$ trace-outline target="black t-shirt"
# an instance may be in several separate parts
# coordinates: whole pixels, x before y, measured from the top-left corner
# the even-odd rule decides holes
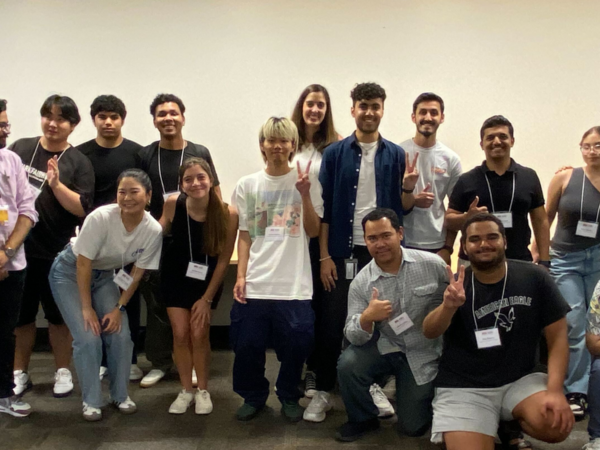
[[[158,146],[159,142],[157,141],[142,149],[140,153],[141,159],[142,169],[148,173],[152,183],[152,195],[150,207],[150,212],[153,217],[157,219],[161,217],[164,203],[163,196],[166,193],[177,191],[179,190],[179,184],[178,173],[182,162],[191,157],[199,157],[205,159],[208,163],[213,173],[214,179],[214,185],[218,186],[219,182],[209,150],[205,147],[188,141],[183,156],[183,161],[181,150],[169,150],[161,147],[160,158],[160,167],[162,175],[162,181],[159,174],[158,157]]]
[[[466,270],[464,283],[466,302],[457,310],[448,329],[444,335],[444,344],[439,366],[439,372],[435,383],[437,387],[468,388],[489,388],[498,387],[513,382],[534,371],[536,363],[536,353],[542,332],[545,327],[565,317],[570,309],[551,277],[545,270],[529,262],[508,260],[508,275],[505,294],[501,302],[504,279],[494,284],[482,284],[475,279],[475,305],[473,309],[472,268]],[[475,320],[479,330],[494,327],[496,319],[502,345],[478,350],[475,334]]]
[[[72,147],[62,152],[49,152],[40,144],[35,152],[40,137],[21,139],[13,143],[9,148],[19,155],[23,163],[28,176],[29,182],[35,188],[42,188],[40,194],[35,203],[35,207],[39,214],[39,221],[31,230],[25,242],[26,256],[50,260],[54,259],[74,234],[75,227],[80,224],[82,219],[72,214],[62,206],[45,180],[48,160],[56,155],[59,159],[58,165],[60,182],[73,191],[79,194],[82,207],[87,213],[91,210],[93,202],[94,184],[94,173],[91,161],[77,149]]]
[[[475,197],[479,197],[478,207],[486,206],[489,212],[509,212],[513,190],[513,175],[515,183],[514,201],[511,209],[513,226],[506,229],[507,247],[506,258],[528,261],[532,261],[532,257],[528,248],[531,238],[531,231],[529,227],[528,217],[529,211],[544,205],[544,196],[540,181],[534,170],[520,165],[511,159],[511,164],[507,171],[501,176],[494,171],[488,169],[485,160],[482,165],[463,174],[457,182],[449,200],[449,208],[462,212],[467,212]],[[468,259],[461,248],[459,258]],[[492,205],[492,200],[490,196],[490,188],[493,196],[494,209]],[[489,181],[489,190],[486,180],[486,174]]]
[[[114,202],[116,198],[117,184],[118,176],[126,169],[141,167],[141,159],[139,155],[142,146],[125,138],[119,146],[112,148],[106,148],[99,145],[94,138],[89,141],[79,145],[77,148],[80,152],[89,158],[93,166],[95,174],[95,179],[94,208]]]

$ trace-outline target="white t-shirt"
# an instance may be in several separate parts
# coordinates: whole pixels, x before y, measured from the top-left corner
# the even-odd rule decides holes
[[[303,145],[295,154],[291,166],[297,174],[297,163],[299,160],[301,170],[305,171],[310,160],[311,162],[311,166],[309,172],[309,179],[311,183],[311,186],[318,186],[319,195],[322,196],[322,187],[319,181],[319,175],[323,154],[316,150],[313,144]]]
[[[404,216],[403,220],[404,226],[404,239],[407,246],[425,249],[439,249],[445,245],[446,233],[444,226],[444,218],[446,209],[444,201],[451,193],[462,172],[462,168],[459,156],[445,145],[438,140],[433,147],[427,148],[421,147],[414,143],[412,138],[400,144],[412,162],[416,152],[420,152],[417,162],[417,168],[419,172],[419,178],[415,187],[414,195],[421,192],[427,185],[431,184],[430,192],[434,193],[434,201],[430,208],[421,208],[415,207],[411,213]]]
[[[301,196],[295,186],[298,177],[295,169],[283,176],[270,176],[264,170],[244,177],[238,181],[232,197],[232,204],[236,206],[239,216],[239,230],[249,232],[252,241],[246,276],[246,297],[252,299],[283,300],[311,300],[313,291],[310,258],[308,248],[308,236],[304,231],[302,204]],[[317,186],[311,185],[311,199],[316,212],[321,218],[323,214],[323,203]]]
[[[366,143],[358,142],[362,150],[359,176],[353,222],[353,241],[354,245],[366,245],[361,222],[366,215],[377,207],[376,198],[376,184],[374,162],[378,141],[371,143]]]
[[[109,204],[98,208],[88,215],[77,238],[74,238],[72,250],[76,256],[81,255],[92,260],[92,268],[98,270],[110,270],[119,269],[131,263],[142,269],[157,270],[159,266],[162,243],[162,226],[146,211],[140,224],[130,233],[125,229],[121,217],[121,210],[117,204]]]

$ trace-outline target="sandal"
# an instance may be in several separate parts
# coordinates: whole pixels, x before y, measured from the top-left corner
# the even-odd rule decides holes
[[[502,448],[505,450],[533,450],[533,446],[530,441],[525,439],[518,421],[514,420],[509,422],[501,422],[498,431],[498,436],[502,444]]]

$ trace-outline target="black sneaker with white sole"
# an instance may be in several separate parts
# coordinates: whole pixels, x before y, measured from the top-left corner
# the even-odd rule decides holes
[[[587,399],[587,395],[582,393],[570,393],[566,394],[567,400],[574,415],[576,421],[580,421],[584,419],[587,411],[588,403]]]

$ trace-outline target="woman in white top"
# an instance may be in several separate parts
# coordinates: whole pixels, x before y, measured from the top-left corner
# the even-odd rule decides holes
[[[96,421],[102,418],[101,407],[105,404],[98,375],[102,357],[102,340],[106,344],[110,385],[110,400],[122,413],[129,414],[136,412],[136,407],[127,392],[133,345],[126,316],[125,306],[137,288],[144,271],[158,269],[162,242],[162,227],[145,209],[151,197],[151,183],[146,173],[138,169],[129,169],[122,173],[118,180],[117,203],[99,207],[86,218],[79,236],[58,255],[51,268],[49,279],[54,298],[73,337],[73,357],[83,397],[83,416],[85,420]],[[123,268],[134,262],[131,273],[127,274]]]
[[[298,149],[292,162],[294,168],[299,161],[301,167],[306,167],[311,162],[309,177],[311,184],[318,187],[320,194],[322,190],[318,179],[323,153],[326,147],[332,143],[343,139],[334,128],[330,97],[326,88],[318,84],[312,84],[305,88],[297,101],[292,114],[291,119],[298,129],[299,141]],[[313,281],[313,308],[317,317],[320,315],[319,302],[322,285],[320,279],[320,253],[318,237],[310,239],[309,248]],[[313,369],[314,361],[309,357],[307,364],[307,370],[305,382],[305,396],[312,398],[316,391]]]

